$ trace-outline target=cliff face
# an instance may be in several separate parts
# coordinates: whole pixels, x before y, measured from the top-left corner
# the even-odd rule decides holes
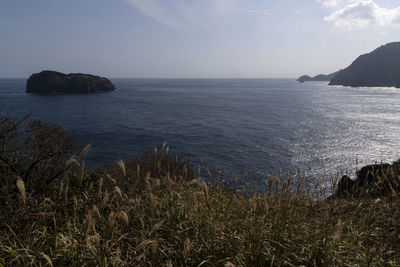
[[[362,55],[355,60],[350,66],[338,72],[331,80],[329,84],[332,85],[338,85],[358,87],[360,86],[375,87],[400,87],[400,42],[393,42],[380,47],[370,53]]]
[[[26,92],[30,93],[91,93],[104,92],[111,91],[116,89],[114,85],[108,79],[103,77],[86,74],[64,74],[59,72],[51,71],[42,71],[42,72],[31,75],[28,80],[26,86]]]

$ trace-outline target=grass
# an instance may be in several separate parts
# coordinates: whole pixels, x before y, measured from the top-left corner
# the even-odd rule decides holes
[[[328,200],[311,198],[305,193],[295,192],[281,185],[279,192],[255,193],[249,196],[240,195],[217,184],[210,186],[200,179],[187,163],[167,154],[164,149],[127,162],[122,161],[108,169],[99,169],[81,174],[82,162],[75,161],[76,168],[69,172],[44,195],[34,197],[25,191],[18,179],[18,193],[13,196],[3,196],[0,217],[0,265],[11,265],[58,266],[62,265],[89,266],[276,266],[398,266],[400,262],[400,201],[396,197],[380,199],[346,199]]]
[[[38,180],[36,169],[28,168],[35,176],[17,176],[23,168],[23,160],[9,171],[7,161],[0,161],[0,266],[30,265],[35,266],[360,266],[400,266],[400,198],[392,193],[390,197],[330,199],[312,196],[303,189],[300,182],[293,180],[291,174],[282,182],[275,176],[266,179],[266,192],[242,194],[221,185],[218,177],[213,177],[207,169],[197,169],[177,156],[170,154],[166,145],[129,161],[118,161],[113,167],[85,170],[85,155],[91,146],[86,147],[76,156],[63,161],[68,168],[62,166],[56,169],[67,170],[47,184],[47,188],[37,187],[20,177],[33,177]],[[207,176],[212,183],[208,184],[201,178]],[[38,170],[43,171],[43,164],[39,164]],[[45,165],[50,169],[55,163]],[[59,158],[50,162],[60,162]],[[49,157],[40,157],[47,161]]]

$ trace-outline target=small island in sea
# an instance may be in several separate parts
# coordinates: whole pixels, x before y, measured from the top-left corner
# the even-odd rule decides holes
[[[87,74],[76,73],[66,74],[59,72],[47,70],[38,73],[32,74],[27,81],[26,88],[26,93],[76,93],[85,94],[112,91],[116,89],[115,87],[109,79],[103,77]]]
[[[301,76],[296,80],[301,83],[308,81],[330,81],[332,77],[336,75],[338,73],[336,72],[333,73],[325,75],[326,74],[319,74],[313,77],[309,76],[310,75],[305,75]]]

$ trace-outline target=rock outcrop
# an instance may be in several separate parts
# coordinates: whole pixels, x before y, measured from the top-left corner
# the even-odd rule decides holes
[[[400,195],[400,160],[390,164],[375,164],[362,167],[357,173],[357,177],[354,181],[345,174],[339,181],[335,194],[331,197],[379,197],[396,195]]]
[[[103,77],[86,74],[75,73],[71,74],[66,74],[54,71],[47,71],[49,70],[38,73],[32,74],[27,81],[26,88],[26,93],[84,93],[82,94],[94,93],[112,91],[116,89],[109,79]]]
[[[400,87],[400,42],[393,42],[380,47],[370,53],[359,56],[350,66],[338,72],[330,81],[329,85],[339,85],[357,87]]]

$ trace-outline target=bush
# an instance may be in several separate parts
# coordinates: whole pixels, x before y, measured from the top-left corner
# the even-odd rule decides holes
[[[72,156],[75,149],[75,144],[74,139],[66,134],[65,131],[58,126],[52,125],[37,120],[29,121],[27,116],[21,120],[17,121],[8,117],[0,117],[0,187],[3,192],[17,191],[15,187],[17,180],[21,179],[24,184],[26,192],[30,194],[40,194],[45,192],[53,182],[62,178],[70,167],[66,165],[66,161]]]

